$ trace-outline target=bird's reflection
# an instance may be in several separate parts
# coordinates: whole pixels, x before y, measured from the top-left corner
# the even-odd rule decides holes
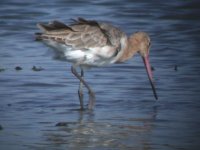
[[[156,119],[157,111],[157,106],[153,106],[150,113],[147,117],[135,118],[127,118],[113,117],[113,119],[107,120],[95,120],[95,112],[91,111],[76,111],[79,117],[78,117],[77,121],[63,122],[59,122],[64,124],[54,126],[55,130],[47,131],[44,135],[48,146],[50,145],[53,147],[63,147],[72,149],[95,148],[112,148],[117,147],[122,149],[126,149],[134,146],[140,148],[147,150],[151,149],[151,135],[153,128],[154,123]]]

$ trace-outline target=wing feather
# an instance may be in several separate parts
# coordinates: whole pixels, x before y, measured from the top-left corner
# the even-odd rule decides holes
[[[83,18],[79,18],[75,20],[72,21],[74,22],[69,25],[67,25],[61,22],[57,21],[53,21],[48,24],[38,23],[37,25],[42,32],[43,30],[43,33],[36,33],[36,40],[48,40],[63,44],[67,45],[65,46],[70,46],[74,49],[88,49],[97,47],[101,47],[108,46],[112,47],[113,51],[114,55],[116,53],[114,49],[120,46],[120,40],[124,33],[117,28],[111,25],[109,25],[105,23],[100,23],[96,21],[92,20],[87,20]]]

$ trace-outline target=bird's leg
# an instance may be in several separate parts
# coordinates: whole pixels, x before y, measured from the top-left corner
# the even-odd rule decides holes
[[[84,109],[83,102],[83,83],[80,81],[78,92],[80,102],[80,106],[81,108],[79,109],[83,110]],[[84,72],[82,68],[81,69],[81,76],[82,80],[84,76]]]
[[[81,81],[83,85],[88,89],[89,95],[89,100],[88,109],[91,109],[89,110],[93,109],[95,102],[95,95],[91,88],[89,86],[85,81],[77,72],[75,67],[73,66],[71,67],[71,71],[80,81],[80,83]]]

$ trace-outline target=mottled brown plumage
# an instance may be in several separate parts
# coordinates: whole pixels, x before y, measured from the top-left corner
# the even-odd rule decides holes
[[[120,38],[126,34],[122,33],[119,29],[108,24],[103,23],[99,23],[95,21],[89,21],[82,18],[78,18],[78,20],[74,20],[74,22],[68,26],[60,22],[56,21],[50,22],[50,23],[46,25],[41,23],[36,24],[43,32],[41,35],[37,34],[36,37],[37,40],[45,40],[49,39],[59,43],[65,43],[65,44],[73,47],[74,48],[78,48],[87,49],[93,47],[101,47],[105,46],[110,45],[110,47],[116,48],[120,46]],[[118,36],[118,39],[114,38]]]

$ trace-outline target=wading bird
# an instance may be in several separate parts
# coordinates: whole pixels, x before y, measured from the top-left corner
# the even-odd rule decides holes
[[[153,77],[149,60],[150,38],[147,33],[143,32],[137,32],[133,34],[129,37],[123,32],[118,28],[114,26],[107,23],[99,22],[92,20],[88,20],[81,18],[76,19],[69,25],[67,25],[58,21],[53,21],[48,24],[38,23],[37,26],[43,33],[36,33],[36,40],[42,41],[44,43],[54,49],[55,55],[56,58],[68,61],[72,63],[71,71],[80,81],[78,93],[80,102],[80,108],[84,110],[83,101],[83,84],[88,90],[89,94],[89,98],[88,109],[93,109],[95,102],[95,95],[93,91],[84,79],[84,69],[94,67],[98,67],[108,65],[110,64],[123,62],[131,58],[138,52],[142,56],[146,69],[148,76],[155,97],[157,100],[157,96],[153,81]],[[76,71],[77,67],[80,67],[81,72],[80,74]]]

